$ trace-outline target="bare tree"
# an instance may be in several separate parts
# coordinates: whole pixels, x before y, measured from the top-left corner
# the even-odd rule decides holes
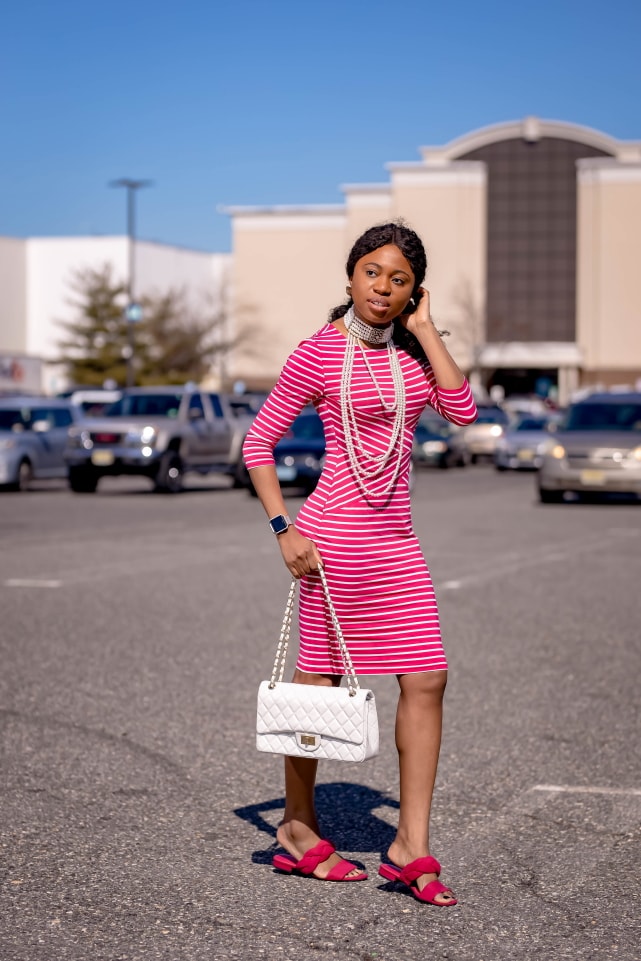
[[[469,379],[472,387],[481,387],[481,353],[485,341],[486,319],[484,302],[475,293],[472,282],[469,277],[464,276],[459,283],[454,293],[454,300],[457,310],[456,316],[452,323],[456,330],[457,337],[466,353],[469,366]]]

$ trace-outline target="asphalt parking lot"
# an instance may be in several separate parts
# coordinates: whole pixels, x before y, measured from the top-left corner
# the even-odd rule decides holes
[[[188,481],[188,491],[176,497],[154,496],[140,479],[107,480],[96,495],[72,495],[60,484],[41,484],[32,493],[0,495],[0,597],[2,602],[0,712],[2,734],[0,944],[1,961],[224,961],[228,959],[402,961],[429,958],[475,961],[534,959],[641,959],[641,759],[639,748],[641,505],[623,503],[539,505],[532,475],[498,475],[489,467],[418,473],[413,498],[414,521],[435,580],[451,670],[433,828],[433,850],[460,901],[452,910],[422,905],[375,874],[393,834],[398,800],[393,732],[396,680],[373,678],[382,730],[381,754],[362,766],[326,762],[319,772],[318,807],[327,837],[371,872],[368,882],[343,886],[279,875],[270,866],[282,804],[281,760],[254,751],[255,695],[260,680],[269,673],[289,580],[259,503],[221,481]],[[293,514],[301,500],[288,497]]]

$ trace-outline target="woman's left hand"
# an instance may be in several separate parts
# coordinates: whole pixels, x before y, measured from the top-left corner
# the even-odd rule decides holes
[[[404,327],[416,337],[421,329],[427,330],[429,325],[433,326],[430,314],[430,295],[428,290],[423,287],[418,287],[418,293],[419,299],[415,313],[403,314],[399,318]]]

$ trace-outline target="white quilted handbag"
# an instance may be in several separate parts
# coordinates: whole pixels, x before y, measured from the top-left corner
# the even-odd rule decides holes
[[[256,744],[259,751],[284,755],[356,762],[375,756],[379,749],[379,733],[374,691],[360,688],[329,592],[324,570],[321,566],[319,570],[328,606],[337,635],[347,678],[347,688],[290,683],[282,681],[290,634],[296,584],[293,578],[288,597],[271,679],[260,684],[258,695]]]

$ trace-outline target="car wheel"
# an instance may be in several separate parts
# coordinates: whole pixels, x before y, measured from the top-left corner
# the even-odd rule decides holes
[[[237,463],[233,471],[232,478],[232,488],[235,489],[246,488],[250,485],[249,473],[242,457]]]
[[[500,472],[505,472],[507,469],[504,465],[497,463],[495,463],[495,469]]]
[[[161,459],[155,479],[155,491],[162,493],[178,493],[182,491],[183,487],[184,467],[181,459],[178,453],[174,451],[168,451]]]
[[[76,493],[95,493],[98,483],[100,475],[91,469],[75,467],[70,467],[68,473],[68,480],[70,489]]]
[[[24,492],[29,490],[33,477],[33,470],[29,461],[25,459],[20,462],[16,484],[16,489],[21,492]]]
[[[563,491],[540,488],[538,490],[540,502],[545,504],[558,503],[563,503],[564,493]]]
[[[474,454],[470,454],[470,463],[473,465],[477,464],[478,459],[478,455]]]

